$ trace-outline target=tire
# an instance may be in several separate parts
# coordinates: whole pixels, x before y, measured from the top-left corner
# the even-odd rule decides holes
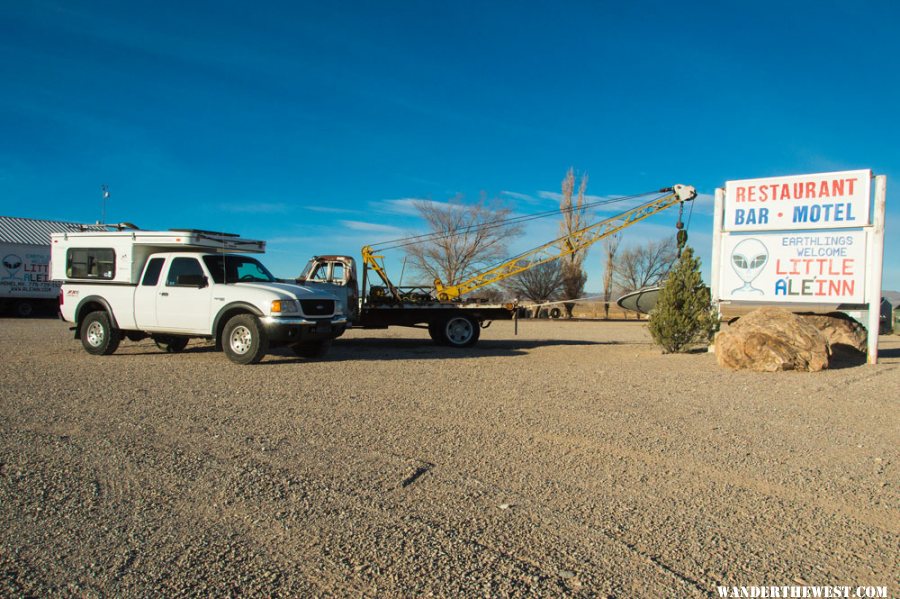
[[[480,335],[480,325],[477,320],[469,316],[458,315],[447,318],[442,325],[440,330],[442,338],[445,344],[451,347],[462,348],[471,347],[477,342]]]
[[[250,314],[240,314],[231,318],[226,324],[223,331],[222,342],[223,351],[232,362],[239,364],[256,364],[266,355],[269,345],[268,336],[257,318]]]
[[[118,347],[121,339],[121,333],[111,325],[109,314],[104,311],[95,311],[88,314],[81,323],[80,336],[84,349],[89,353],[95,355],[112,355]]]
[[[170,336],[154,337],[154,342],[159,349],[167,353],[178,353],[184,350],[190,339],[186,337]]]
[[[331,348],[332,340],[328,339],[324,340],[299,342],[290,347],[298,357],[307,358],[321,358],[325,356]]]
[[[35,311],[35,308],[32,302],[25,300],[21,300],[16,303],[14,308],[16,316],[22,318],[27,318],[33,316]]]
[[[562,315],[562,311],[559,307],[555,307],[549,310],[549,317],[552,319],[559,319]]]

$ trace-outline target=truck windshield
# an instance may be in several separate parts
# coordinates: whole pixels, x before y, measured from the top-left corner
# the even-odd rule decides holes
[[[215,283],[219,284],[241,282],[274,282],[275,278],[260,262],[253,258],[237,255],[207,255],[202,258],[206,266],[212,276]]]

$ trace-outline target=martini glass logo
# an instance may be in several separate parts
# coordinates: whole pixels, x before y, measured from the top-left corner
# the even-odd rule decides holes
[[[752,281],[758,277],[767,263],[769,254],[765,245],[757,239],[751,238],[739,242],[732,251],[731,262],[732,267],[744,284],[731,292],[735,294],[743,294],[764,295],[762,290],[752,286]]]
[[[21,268],[22,266],[22,261],[21,256],[10,254],[2,258],[2,264],[7,273],[4,279],[13,279]]]

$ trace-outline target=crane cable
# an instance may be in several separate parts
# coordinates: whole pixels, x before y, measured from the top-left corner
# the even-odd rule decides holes
[[[689,230],[693,209],[693,202],[691,202],[686,226],[682,221],[683,209],[683,203],[679,205],[678,219],[676,223],[677,232],[676,236],[677,248],[677,252],[676,256],[680,258],[688,239],[688,228]]]
[[[478,224],[473,224],[447,231],[428,233],[390,240],[372,246],[373,250],[382,251],[406,247],[429,241],[437,241],[449,238],[458,234],[490,230],[511,224],[516,224],[578,210],[585,210],[603,205],[608,205],[633,199],[657,193],[665,193],[659,190],[656,190],[612,199],[600,200],[586,204],[580,207],[574,206],[564,209],[556,209]]]

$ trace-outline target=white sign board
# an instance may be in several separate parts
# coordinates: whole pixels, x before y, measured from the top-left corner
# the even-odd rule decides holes
[[[865,297],[866,232],[860,230],[822,232],[785,232],[726,235],[722,241],[722,254],[719,293],[720,300],[774,303],[864,303]]]
[[[871,193],[871,170],[857,170],[839,172],[734,181],[727,181],[725,191],[725,216],[723,226],[725,231],[792,230],[861,227],[869,224],[869,212]]]
[[[0,298],[54,298],[58,296],[60,284],[51,282],[49,276],[50,247],[46,246],[1,243],[0,248],[0,256],[2,260],[0,267]]]
[[[712,292],[714,301],[734,304],[761,305],[773,303],[791,303],[820,306],[826,311],[849,305],[867,304],[868,362],[877,363],[879,318],[882,278],[886,176],[876,176],[873,208],[871,170],[850,171],[731,181],[716,191],[713,239]]]

